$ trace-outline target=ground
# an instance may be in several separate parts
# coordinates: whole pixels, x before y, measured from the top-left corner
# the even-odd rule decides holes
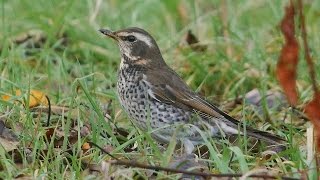
[[[251,171],[267,171],[272,175],[281,175],[298,178],[307,176],[312,179],[317,177],[311,146],[306,146],[312,138],[310,134],[311,126],[301,109],[306,102],[312,98],[312,90],[307,67],[302,54],[298,66],[298,79],[297,84],[300,96],[299,103],[295,109],[289,108],[283,99],[281,107],[274,104],[268,107],[265,101],[257,107],[247,102],[251,99],[245,98],[251,90],[259,91],[262,97],[269,92],[273,95],[281,90],[275,76],[275,70],[280,51],[284,41],[279,26],[287,1],[272,1],[266,0],[250,1],[244,0],[234,1],[228,0],[170,1],[142,0],[120,1],[84,0],[80,1],[46,0],[2,0],[0,10],[1,15],[0,22],[0,93],[2,97],[0,101],[1,120],[5,125],[1,126],[14,134],[12,138],[16,142],[10,150],[0,147],[0,177],[4,179],[18,177],[63,179],[91,179],[108,175],[131,178],[137,174],[145,178],[156,175],[140,168],[124,166],[111,166],[107,163],[111,158],[93,145],[88,151],[82,146],[87,142],[93,142],[119,158],[125,160],[135,160],[141,163],[166,167],[170,165],[174,151],[174,141],[167,147],[160,146],[151,139],[150,132],[142,132],[135,128],[120,107],[115,88],[120,57],[119,50],[114,41],[103,36],[98,30],[105,27],[114,30],[134,26],[146,29],[156,39],[166,61],[193,89],[234,117],[258,129],[274,133],[288,140],[288,150],[265,159],[266,149],[259,146],[253,150],[245,138],[240,138],[240,142],[232,143],[215,139],[209,139],[208,155],[198,152],[199,162],[209,165],[208,173],[237,173],[244,174]],[[316,64],[316,69],[320,69],[319,52],[320,42],[318,36],[320,29],[319,13],[320,1],[305,1],[305,13],[309,44]],[[29,105],[29,97],[33,90],[40,91],[50,99],[52,110],[49,126],[47,126],[48,108],[46,99],[34,107]],[[189,30],[199,41],[198,45],[189,46],[187,42]],[[175,175],[160,171],[157,178],[178,178]],[[1,129],[2,145],[8,137]],[[11,154],[21,154],[20,159],[14,158]],[[109,173],[104,171],[110,167]]]

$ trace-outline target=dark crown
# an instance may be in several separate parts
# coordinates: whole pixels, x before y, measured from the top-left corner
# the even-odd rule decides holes
[[[103,29],[100,30],[102,33],[116,40],[118,43],[121,53],[123,57],[126,56],[126,58],[130,60],[125,62],[130,62],[135,63],[133,61],[141,60],[145,60],[143,64],[146,64],[154,66],[159,65],[163,65],[164,63],[161,53],[157,44],[153,37],[146,31],[142,29],[135,27],[132,27],[120,30],[114,32],[109,30]]]

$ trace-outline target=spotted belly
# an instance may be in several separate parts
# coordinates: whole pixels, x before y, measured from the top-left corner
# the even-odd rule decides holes
[[[135,125],[140,129],[144,131],[152,131],[152,136],[157,140],[165,143],[169,142],[174,134],[179,139],[187,138],[195,144],[199,144],[202,139],[200,135],[199,130],[207,129],[211,132],[212,127],[205,123],[201,123],[204,121],[193,112],[188,111],[160,101],[150,96],[148,92],[151,88],[147,83],[137,76],[131,76],[131,78],[120,75],[118,81],[117,88],[121,105]]]

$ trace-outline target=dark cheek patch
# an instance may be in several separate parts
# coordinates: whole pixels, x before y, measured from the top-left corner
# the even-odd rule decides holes
[[[132,48],[133,48],[132,55],[135,56],[144,56],[146,54],[147,46],[144,42],[139,41],[135,43]]]

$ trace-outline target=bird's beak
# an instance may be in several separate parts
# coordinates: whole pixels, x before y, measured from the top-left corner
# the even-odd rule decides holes
[[[99,31],[103,34],[107,36],[112,38],[113,39],[117,40],[118,42],[118,36],[116,36],[114,32],[106,29],[100,29]]]

